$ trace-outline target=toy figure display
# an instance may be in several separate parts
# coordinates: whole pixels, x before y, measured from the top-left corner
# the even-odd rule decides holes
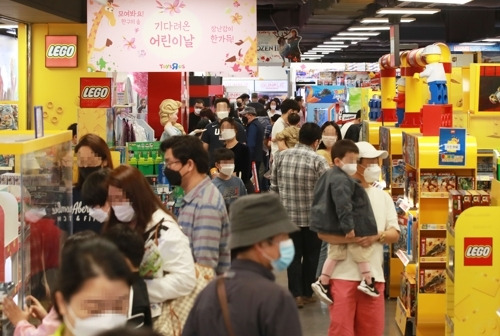
[[[405,78],[402,77],[398,79],[396,83],[397,87],[397,95],[393,99],[397,104],[396,108],[397,122],[395,126],[398,127],[402,124],[404,120],[405,110],[405,89],[406,83]]]
[[[164,131],[161,136],[160,141],[165,140],[173,136],[184,135],[185,133],[183,126],[177,122],[178,116],[177,117],[178,110],[182,105],[182,103],[178,101],[170,99],[166,99],[161,102],[159,108],[160,122],[163,127],[164,125]]]
[[[448,98],[445,69],[442,63],[440,63],[441,59],[441,50],[439,46],[435,45],[430,45],[425,47],[422,53],[427,64],[424,71],[419,74],[415,73],[414,78],[427,78],[427,82],[430,90],[431,97],[428,103],[431,104],[448,104]]]
[[[375,94],[369,101],[369,109],[370,107],[369,114],[369,118],[372,122],[376,120],[380,117],[381,113],[381,99],[380,95]]]

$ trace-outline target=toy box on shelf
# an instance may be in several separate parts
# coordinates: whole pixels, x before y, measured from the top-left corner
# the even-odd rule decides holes
[[[0,157],[9,159],[0,172],[0,233],[0,244],[4,244],[0,250],[0,292],[14,298],[15,302],[22,308],[25,304],[25,295],[32,294],[42,300],[48,300],[46,288],[54,288],[53,277],[59,266],[60,247],[65,237],[72,233],[72,175],[73,153],[71,145],[72,135],[70,131],[45,131],[45,136],[35,139],[34,131],[0,131]],[[4,320],[2,324],[3,334],[10,325]]]
[[[416,283],[417,289],[416,298],[417,306],[415,314],[417,336],[424,336],[443,335],[445,329],[446,285],[447,271],[446,273],[447,230],[449,193],[455,193],[457,189],[458,177],[467,179],[468,183],[473,182],[476,175],[477,149],[475,138],[470,136],[466,137],[465,146],[465,160],[462,166],[440,165],[439,136],[423,136],[404,132],[402,136],[403,140],[403,155],[406,165],[406,173],[407,177],[405,195],[410,203],[418,208],[419,224],[412,227],[413,249],[413,254],[416,265]]]

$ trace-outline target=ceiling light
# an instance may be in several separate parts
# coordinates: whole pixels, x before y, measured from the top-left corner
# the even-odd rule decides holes
[[[376,36],[380,35],[380,32],[340,32],[342,33],[338,33],[337,36]]]
[[[342,49],[317,49],[319,50],[315,50],[315,52],[319,52],[332,51],[339,51]]]
[[[390,26],[354,26],[348,28],[348,31],[363,31],[380,30],[390,30]]]
[[[338,49],[347,47],[349,46],[344,44],[340,45],[330,45],[322,44],[324,45],[319,45],[316,47],[325,48],[340,48]]]
[[[376,13],[381,15],[388,14],[398,14],[403,15],[408,14],[413,15],[411,14],[420,15],[429,15],[434,14],[440,12],[440,9],[431,8],[399,8],[395,7],[397,8],[383,8],[379,9]]]
[[[460,43],[460,45],[464,45],[481,46],[491,46],[496,44],[492,42],[463,42],[465,43]]]
[[[426,3],[441,4],[454,4],[461,5],[473,1],[471,0],[399,0],[397,1],[414,2]]]
[[[383,24],[384,23],[389,23],[389,18],[383,17],[372,17],[368,18],[365,18],[360,21],[360,22],[364,24],[371,23],[379,23]],[[400,22],[403,23],[407,23],[415,21],[417,19],[408,17],[409,18],[400,18]]]
[[[359,43],[358,41],[351,41],[351,45],[355,45]]]
[[[369,37],[355,37],[346,36],[342,37],[331,37],[330,39],[335,41],[335,40],[339,41],[340,40],[353,40],[364,41],[369,39]]]
[[[331,45],[335,44],[339,44],[341,45],[345,42],[341,41],[326,41],[322,43],[325,44]]]
[[[488,42],[500,42],[500,38],[486,38],[488,39],[484,39],[481,41]]]

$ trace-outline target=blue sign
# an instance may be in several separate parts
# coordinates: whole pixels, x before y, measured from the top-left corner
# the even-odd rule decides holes
[[[454,166],[465,166],[466,142],[466,129],[460,128],[440,128],[439,139],[439,165]]]

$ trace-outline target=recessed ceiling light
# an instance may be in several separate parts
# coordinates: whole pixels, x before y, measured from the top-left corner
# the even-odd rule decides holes
[[[488,39],[484,39],[481,41],[488,42],[500,42],[500,38],[486,38]]]
[[[360,21],[360,22],[364,24],[371,23],[389,23],[389,18],[383,17],[371,17],[369,18],[365,18]],[[409,18],[400,18],[400,22],[403,23],[407,23],[415,21],[417,19],[408,17]]]
[[[376,36],[380,35],[380,32],[340,32],[342,33],[338,33],[337,36]]]
[[[330,39],[335,41],[335,40],[339,41],[340,40],[355,40],[362,41],[367,40],[370,38],[368,37],[355,37],[345,36],[343,37],[331,37]]]
[[[339,51],[342,49],[331,49],[322,48],[314,50],[315,52],[319,52],[332,51]]]
[[[380,30],[390,30],[390,26],[371,26],[367,25],[369,26],[353,26],[348,28],[348,31],[363,31]]]
[[[324,44],[333,45],[335,44],[339,44],[341,45],[345,42],[341,41],[326,41],[324,42],[322,43]]]
[[[464,45],[481,46],[491,46],[496,44],[492,42],[463,42],[465,43],[460,43],[460,45]]]
[[[426,8],[399,8],[395,7],[397,8],[383,8],[379,9],[376,13],[381,15],[388,14],[398,14],[403,15],[408,14],[413,15],[411,14],[420,15],[429,15],[434,14],[440,12],[440,9],[436,9],[434,8],[430,9]]]
[[[471,0],[397,0],[403,2],[417,2],[424,3],[443,4],[454,4],[461,5],[473,1]]]
[[[351,45],[355,45],[359,43],[358,41],[351,41]]]
[[[340,45],[334,45],[322,44],[324,45],[319,45],[316,47],[325,48],[340,48],[338,49],[347,47],[349,46],[344,44]]]

